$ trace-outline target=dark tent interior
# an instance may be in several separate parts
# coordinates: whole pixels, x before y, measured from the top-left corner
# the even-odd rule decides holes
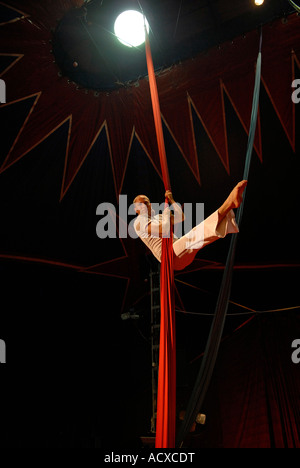
[[[0,256],[2,311],[0,317],[0,341],[5,344],[6,362],[0,366],[1,428],[0,446],[9,447],[136,449],[153,442],[152,420],[153,412],[153,329],[151,321],[151,276],[158,273],[158,264],[140,240],[119,234],[135,218],[128,208],[137,194],[146,193],[154,203],[164,202],[164,191],[152,112],[144,47],[129,48],[119,43],[113,32],[113,20],[123,9],[143,10],[150,24],[150,39],[157,80],[168,165],[174,199],[184,206],[204,203],[205,217],[217,209],[243,175],[250,120],[259,38],[262,33],[262,70],[259,112],[242,222],[239,231],[230,300],[219,354],[201,413],[206,415],[205,424],[194,424],[183,446],[200,448],[300,448],[300,334],[298,214],[300,158],[300,20],[296,6],[287,0],[267,0],[259,7],[251,0],[52,0],[5,0],[0,3],[0,73],[6,96],[1,95],[0,201],[1,205]],[[199,251],[193,265],[175,274],[177,366],[177,422],[179,427],[191,393],[207,341],[230,242],[229,236]],[[98,207],[109,206],[107,222],[116,235],[100,239],[96,229],[104,214]]]

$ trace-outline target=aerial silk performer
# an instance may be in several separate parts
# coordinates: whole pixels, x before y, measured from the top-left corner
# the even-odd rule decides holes
[[[160,285],[161,301],[160,345],[158,387],[157,398],[156,448],[175,448],[176,408],[176,355],[175,322],[174,280],[174,270],[182,270],[193,261],[198,251],[206,245],[220,238],[224,238],[229,233],[235,233],[239,231],[232,208],[238,208],[242,201],[243,193],[247,184],[246,179],[237,185],[223,204],[218,210],[180,239],[173,237],[172,224],[168,204],[169,202],[174,210],[173,222],[181,222],[184,216],[181,210],[174,200],[172,195],[166,157],[159,101],[153,63],[148,34],[145,27],[146,41],[146,55],[152,104],[159,154],[164,184],[166,192],[165,208],[162,218],[167,218],[169,222],[168,227],[164,232],[153,232],[162,228],[166,223],[159,220],[152,213],[150,200],[144,195],[140,195],[134,200],[136,212],[139,216],[135,221],[134,226],[137,233],[161,263]]]

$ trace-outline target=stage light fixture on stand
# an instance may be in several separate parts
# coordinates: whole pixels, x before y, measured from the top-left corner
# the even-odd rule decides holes
[[[137,47],[145,42],[145,22],[148,33],[149,31],[149,25],[148,21],[144,18],[143,14],[135,10],[127,10],[120,14],[117,18],[114,25],[114,30],[117,37],[121,43],[128,47]]]

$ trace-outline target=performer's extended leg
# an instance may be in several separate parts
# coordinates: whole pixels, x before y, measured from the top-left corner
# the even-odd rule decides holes
[[[224,238],[227,234],[240,232],[236,223],[233,208],[238,208],[242,201],[243,193],[247,185],[247,181],[242,181],[235,187],[221,207],[205,220],[194,228],[187,234],[174,242],[173,246],[174,256],[174,270],[181,270],[192,263],[198,251],[207,245],[210,244],[220,238]]]
[[[219,214],[217,210],[205,220],[194,228],[187,234],[174,242],[173,246],[174,256],[174,270],[180,270],[192,263],[197,253],[204,247],[212,243],[218,239],[223,238],[230,233],[235,233],[240,232],[235,221],[235,217],[233,211],[230,211],[219,223]]]

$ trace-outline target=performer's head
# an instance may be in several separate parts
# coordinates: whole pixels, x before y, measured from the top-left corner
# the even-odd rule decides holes
[[[149,216],[151,216],[151,205],[150,200],[147,196],[143,195],[139,195],[133,200],[135,212],[139,215],[140,214],[144,214],[148,213]]]

